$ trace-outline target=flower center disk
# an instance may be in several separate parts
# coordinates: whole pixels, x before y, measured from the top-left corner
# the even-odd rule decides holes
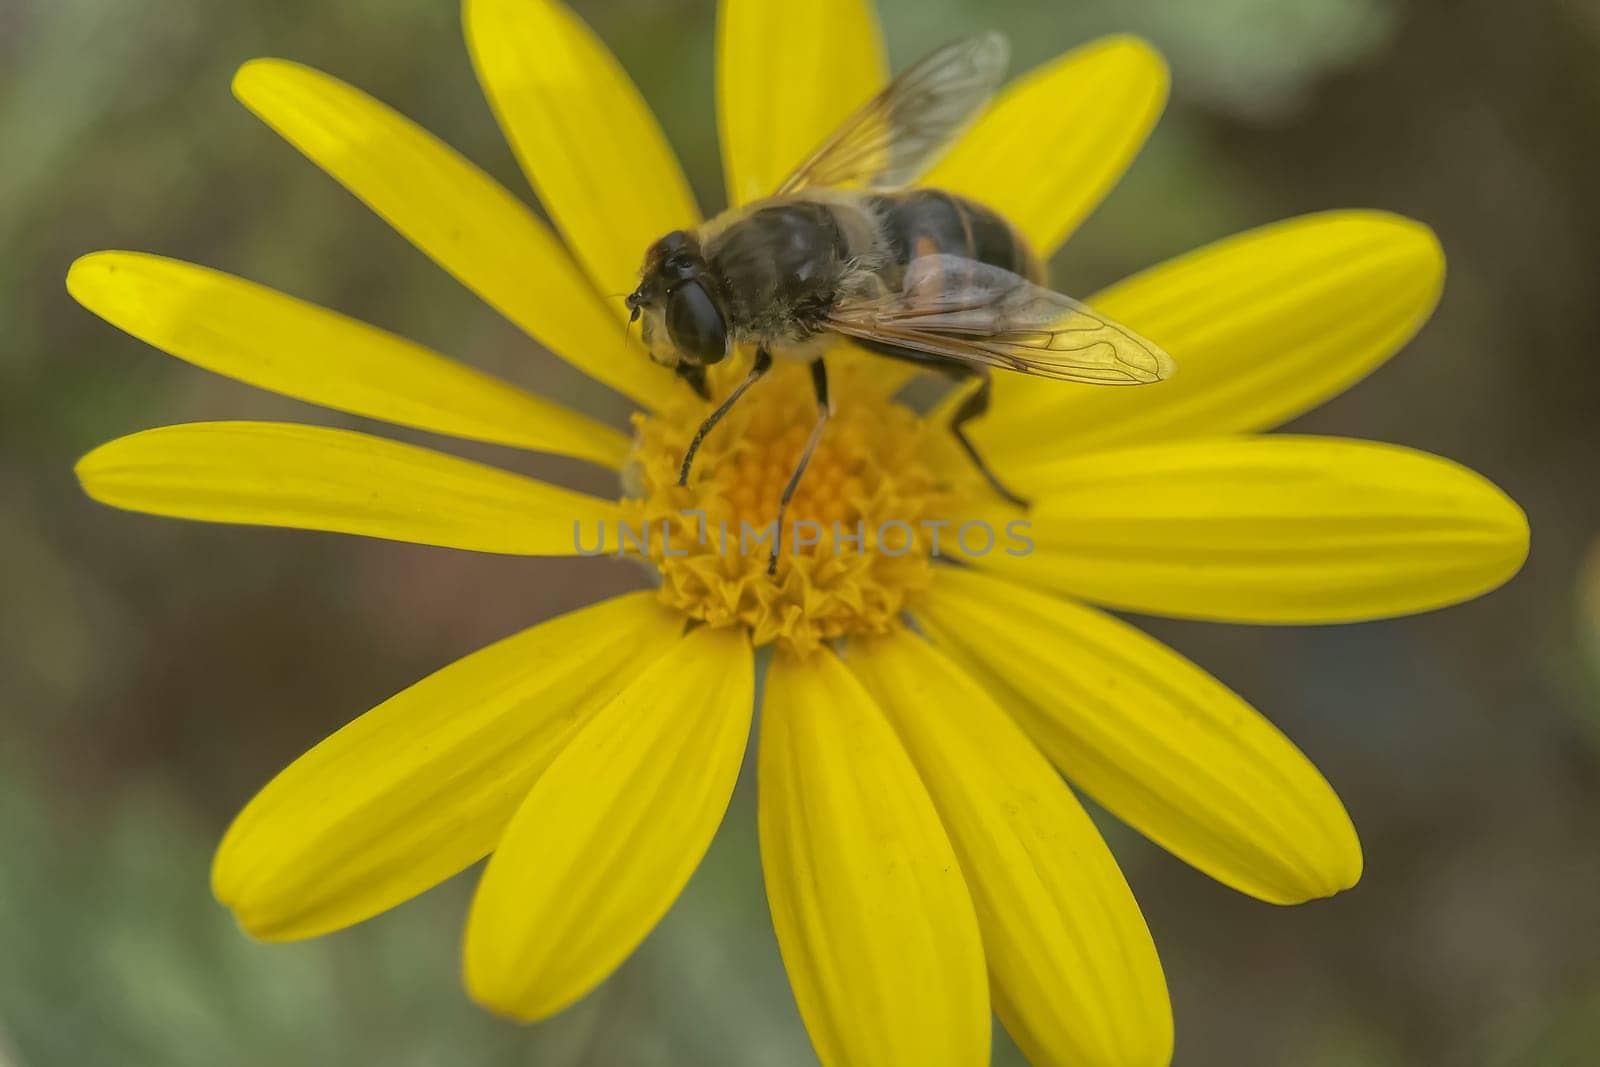
[[[800,364],[780,363],[746,393],[702,443],[687,486],[676,485],[683,458],[695,433],[716,403],[681,399],[655,414],[635,414],[636,440],[624,478],[624,520],[636,531],[649,531],[643,551],[663,577],[659,594],[666,605],[713,626],[745,625],[758,645],[776,641],[803,655],[830,640],[861,632],[883,632],[931,578],[930,538],[922,523],[948,511],[947,495],[924,457],[928,433],[923,419],[889,397],[862,364],[843,364],[831,383],[835,408],[785,514],[776,575],[766,574],[781,498],[818,416],[808,370]],[[718,402],[741,375],[728,372],[715,390]]]

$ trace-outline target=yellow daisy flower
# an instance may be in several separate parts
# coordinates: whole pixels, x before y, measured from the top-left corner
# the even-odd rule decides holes
[[[1026,555],[981,549],[955,536],[969,519],[998,529],[1023,516],[984,491],[941,427],[894,402],[905,368],[840,347],[838,413],[791,513],[830,531],[765,575],[765,550],[719,551],[688,536],[697,522],[765,520],[816,411],[802,381],[763,380],[705,447],[694,485],[676,488],[673,467],[707,405],[622,340],[621,301],[651,240],[701,219],[678,165],[639,93],[593,32],[555,0],[468,0],[464,27],[480,81],[559,238],[514,195],[404,116],[328,75],[277,59],[247,62],[233,84],[241,102],[536,341],[639,404],[632,437],[371,326],[214,270],[130,251],[93,253],[72,266],[67,285],[81,304],[135,336],[205,368],[334,409],[444,434],[572,456],[619,471],[627,491],[610,501],[368,434],[288,423],[222,422],[161,427],[102,445],[77,467],[87,493],[117,507],[185,518],[335,531],[499,554],[578,555],[576,533],[644,519],[678,524],[647,552],[661,583],[535,626],[446,667],[361,716],[281,772],[239,814],[216,855],[213,889],[251,935],[271,941],[313,937],[380,913],[489,856],[464,934],[465,985],[488,1008],[529,1021],[560,1011],[604,980],[667,911],[706,849],[728,804],[747,743],[756,688],[753,646],[775,645],[763,688],[757,779],[761,853],[774,925],[800,1010],[823,1062],[921,1066],[987,1062],[991,1007],[1035,1063],[1164,1064],[1173,1046],[1164,977],[1143,918],[1114,860],[1061,774],[1135,828],[1222,883],[1276,904],[1330,895],[1358,881],[1362,852],[1343,806],[1313,765],[1253,707],[1192,663],[1094,606],[1239,623],[1349,622],[1421,611],[1474,597],[1508,580],[1528,549],[1524,514],[1492,484],[1451,462],[1395,446],[1331,438],[1256,436],[1357,381],[1407,341],[1432,311],[1442,284],[1443,256],[1426,226],[1373,211],[1302,217],[1228,239],[1113,285],[1088,302],[1171,351],[1181,374],[1163,385],[1112,391],[1002,375],[976,441],[1003,477],[1032,497]],[[924,181],[996,207],[1049,256],[1109,189],[1152,129],[1166,96],[1167,69],[1146,43],[1116,36],[1079,48],[1017,79]],[[722,0],[718,36],[718,116],[730,200],[758,198],[886,79],[877,25],[867,0]],[[871,526],[860,551],[831,552],[832,522]],[[877,527],[898,518],[910,532],[900,543]],[[946,519],[944,556],[930,541]]]

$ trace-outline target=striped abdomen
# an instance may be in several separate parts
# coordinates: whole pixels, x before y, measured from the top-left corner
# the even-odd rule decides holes
[[[872,207],[878,212],[891,253],[892,264],[881,271],[891,288],[898,288],[899,276],[905,265],[920,256],[938,254],[959,256],[999,267],[1040,284],[1045,279],[1042,264],[1009,222],[991,210],[959,196],[934,189],[917,189],[893,194],[881,194],[871,197]]]

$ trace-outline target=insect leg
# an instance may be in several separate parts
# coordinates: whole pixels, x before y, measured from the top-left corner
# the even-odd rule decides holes
[[[690,386],[701,399],[709,401],[711,398],[704,366],[681,361],[674,369],[675,374]]]
[[[831,414],[826,369],[823,358],[819,357],[811,363],[812,378],[818,409],[818,418],[804,446],[797,464],[781,496],[773,547],[768,563],[767,572],[769,576],[775,574],[782,537],[784,521],[789,503],[807,467],[812,454]]]
[[[979,386],[964,399],[950,419],[949,430],[969,456],[978,470],[1000,496],[1019,507],[1028,508],[1029,501],[1007,487],[990,468],[962,429],[967,421],[984,413],[989,406],[992,378],[989,369],[963,366],[960,371],[950,371],[975,376],[980,380]]]
[[[686,486],[695,455],[707,435],[750,386],[765,374],[771,368],[772,358],[765,348],[759,348],[756,353],[752,367],[747,376],[707,418],[698,429],[687,450],[680,471],[679,486]]]

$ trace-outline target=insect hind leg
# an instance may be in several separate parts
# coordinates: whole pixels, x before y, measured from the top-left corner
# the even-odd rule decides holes
[[[964,367],[958,368],[941,368],[954,375],[976,377],[979,381],[978,387],[967,395],[956,409],[948,424],[948,429],[995,492],[1016,506],[1026,509],[1030,506],[1030,501],[1012,490],[1002,482],[989,466],[965,432],[963,424],[987,412],[991,398],[992,376],[987,368]]]
[[[770,577],[775,574],[783,536],[783,526],[789,504],[807,467],[831,413],[826,368],[822,356],[811,363],[812,378],[818,409],[818,418],[803,448],[796,466],[781,495],[773,546],[768,562],[767,573]]]

